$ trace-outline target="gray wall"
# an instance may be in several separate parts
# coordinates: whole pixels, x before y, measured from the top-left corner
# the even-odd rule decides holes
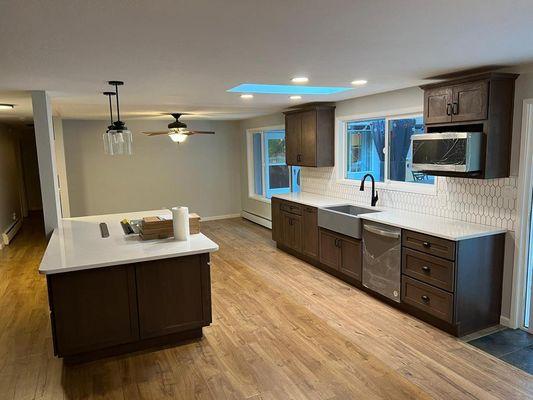
[[[143,135],[141,131],[165,130],[168,121],[133,120],[126,123],[134,135],[133,156],[110,156],[103,154],[102,133],[106,131],[107,121],[63,120],[63,135],[71,216],[78,216],[155,209],[179,205],[188,206],[191,212],[196,212],[203,217],[227,215],[241,213],[240,195],[241,147],[238,122],[226,121],[201,121],[187,122],[190,129],[215,131],[216,135],[197,135],[189,137],[185,143],[179,145],[172,142],[166,135],[151,137]]]
[[[21,217],[20,184],[20,172],[18,156],[18,140],[14,132],[5,125],[0,124],[0,234],[4,232],[13,222],[13,213],[16,213],[17,217]],[[3,246],[0,243],[0,248]]]

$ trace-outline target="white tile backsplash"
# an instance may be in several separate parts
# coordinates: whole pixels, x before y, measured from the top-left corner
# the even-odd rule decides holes
[[[423,194],[378,188],[379,198],[378,205],[450,218],[465,221],[505,228],[514,231],[516,218],[517,188],[517,181],[516,177],[483,180],[441,177],[437,177],[438,185],[436,194]],[[301,191],[341,198],[357,202],[370,202],[370,181],[367,182],[365,192],[360,192],[358,187],[337,182],[334,167],[328,168],[301,168]]]

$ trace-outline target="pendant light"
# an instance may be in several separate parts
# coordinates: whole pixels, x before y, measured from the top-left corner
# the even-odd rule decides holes
[[[109,125],[107,130],[103,135],[104,149],[106,154],[111,155],[132,155],[132,142],[133,140],[131,131],[129,131],[124,122],[120,120],[120,107],[118,86],[121,86],[125,83],[121,81],[108,81],[110,85],[115,86],[115,92],[104,92],[104,95],[108,96],[110,111],[110,120],[111,124]],[[117,121],[113,121],[112,96],[116,96]]]

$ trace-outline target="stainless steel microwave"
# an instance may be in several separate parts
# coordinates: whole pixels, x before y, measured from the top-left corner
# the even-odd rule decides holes
[[[415,134],[411,136],[412,148],[412,170],[424,172],[440,171],[459,172],[474,172],[481,171],[482,165],[482,158],[483,132],[440,132],[436,133]]]

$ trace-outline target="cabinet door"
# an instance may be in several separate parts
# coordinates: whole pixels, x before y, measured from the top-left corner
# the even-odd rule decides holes
[[[452,90],[451,88],[436,88],[434,89],[429,89],[424,91],[424,123],[427,124],[444,123],[451,122]]]
[[[133,265],[129,265],[49,275],[48,281],[55,347],[58,356],[68,356],[136,341],[139,337],[137,307],[135,291],[135,273]]]
[[[360,240],[351,240],[343,238],[340,242],[341,248],[341,252],[340,271],[347,275],[361,281],[362,265],[362,249]]]
[[[299,165],[300,155],[299,157],[301,142],[301,116],[298,112],[293,114],[289,114],[285,116],[285,125],[286,161],[287,165]]]
[[[318,232],[317,209],[313,207],[304,206],[303,210],[302,227],[302,252],[306,255],[313,258],[318,258]]]
[[[198,328],[208,324],[211,318],[210,303],[210,283],[208,258],[206,254],[189,256],[145,262],[136,265],[136,279],[137,285],[140,333],[142,339],[165,335]]]
[[[457,122],[479,120],[483,120],[487,118],[488,104],[488,82],[484,81],[468,83],[458,85],[453,87],[453,96],[452,121]]]
[[[317,112],[313,110],[312,111],[301,112],[301,134],[300,157],[300,165],[305,166],[316,167],[317,161]]]
[[[319,247],[320,262],[325,265],[338,270],[340,262],[340,255],[339,238],[335,235],[326,231],[321,229],[319,232]]]
[[[281,208],[281,200],[276,198],[272,198],[271,203],[271,211],[272,233],[272,240],[277,242],[281,242],[283,237],[282,232]]]
[[[301,238],[302,230],[301,217],[297,215],[285,212],[282,212],[283,228],[283,244],[292,249],[301,253],[302,249],[302,236]]]

